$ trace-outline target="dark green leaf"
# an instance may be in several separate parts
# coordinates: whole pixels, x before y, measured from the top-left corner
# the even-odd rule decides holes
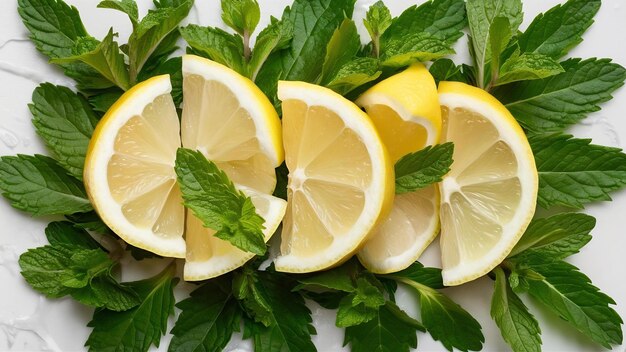
[[[582,41],[581,36],[593,22],[593,18],[599,9],[601,2],[600,0],[570,0],[563,4],[559,4],[546,12],[537,16],[532,22],[524,33],[519,36],[518,41],[521,51],[528,53],[539,53],[557,59],[565,55],[574,47]]]
[[[621,149],[590,144],[590,139],[576,139],[569,135],[561,135],[556,134],[531,137],[529,141],[535,157],[539,178],[538,204],[545,208],[559,205],[577,208],[583,208],[584,204],[596,201],[602,201],[611,200],[609,193],[623,188],[626,184],[626,154],[622,153]]]
[[[32,103],[29,107],[33,117],[33,123],[38,133],[59,162],[71,175],[81,180],[83,175],[83,167],[90,138],[97,123],[97,119],[86,100],[66,87],[56,86],[49,83],[44,83],[35,89],[32,96]]]
[[[340,67],[335,76],[330,79],[326,86],[331,89],[342,95],[345,95],[362,86],[377,79],[381,75],[382,71],[379,70],[379,62],[377,59],[369,58],[356,58]]]
[[[256,0],[221,0],[222,14],[222,19],[226,25],[227,25],[243,36],[250,36],[254,31],[260,19],[260,10],[259,5]]]
[[[504,339],[514,352],[541,352],[541,332],[537,321],[517,295],[512,290],[509,286],[507,280],[503,271],[499,267],[494,270],[496,275],[490,313],[497,325]]]
[[[442,58],[437,60],[433,62],[429,69],[429,71],[433,77],[437,85],[442,81],[457,81],[467,83],[466,79],[463,74],[461,70],[461,66],[457,66],[452,60],[446,58]]]
[[[93,110],[102,114],[106,113],[111,106],[120,98],[123,93],[122,89],[113,89],[98,93],[97,95],[93,95],[88,98],[89,103],[93,109]]]
[[[396,194],[401,194],[415,191],[441,181],[443,176],[449,171],[453,161],[452,157],[454,149],[454,144],[450,142],[441,145],[429,146],[419,151],[412,153],[406,155],[396,162],[395,166],[396,186]]]
[[[349,19],[345,19],[333,34],[326,48],[326,55],[323,63],[322,70],[319,82],[325,85],[330,82],[330,80],[336,76],[340,69],[354,58],[361,46],[360,40],[355,23]]]
[[[531,80],[540,79],[556,75],[564,71],[560,64],[551,58],[542,54],[526,53],[519,56],[515,56],[506,61],[501,67],[499,77],[497,81],[497,85],[501,85],[524,80]]]
[[[356,278],[359,273],[359,264],[354,260],[350,260],[339,267],[313,274],[314,275],[308,277],[299,279],[300,284],[296,288],[297,290],[309,288],[310,286],[347,292],[355,292],[355,284]]]
[[[406,67],[415,62],[431,61],[454,53],[454,50],[446,43],[443,40],[424,32],[419,33],[410,34],[402,38],[392,38],[382,44],[380,60],[382,65],[393,68],[397,68]]]
[[[600,104],[611,99],[611,93],[621,86],[626,78],[626,70],[621,66],[612,62],[608,59],[590,59],[582,61],[578,59],[571,59],[560,63],[565,72],[547,78],[530,81],[519,82],[494,90],[493,94],[507,107],[524,128],[534,133],[558,132],[564,130],[567,126],[577,123],[590,113],[600,110]]]
[[[180,29],[181,35],[187,42],[191,48],[191,52],[208,58],[229,67],[234,70],[245,75],[243,56],[243,42],[241,37],[237,35],[228,33],[218,28],[206,27],[191,24]]]
[[[229,277],[223,277],[208,281],[191,293],[190,297],[175,305],[181,312],[171,333],[175,336],[171,340],[168,350],[170,352],[196,351],[215,352],[222,351],[230,340],[233,332],[239,331],[240,318],[241,314],[237,302],[233,296]]]
[[[593,286],[589,278],[580,272],[575,266],[562,261],[552,262],[532,266],[530,267],[545,278],[541,280],[528,280],[529,286],[529,293],[547,308],[569,323],[585,335],[606,348],[611,348],[611,345],[621,345],[623,337],[621,326],[623,321],[614,309],[609,306],[616,304],[613,300]]]
[[[151,77],[164,74],[169,74],[172,86],[172,90],[170,93],[176,107],[180,107],[182,103],[182,87],[183,83],[182,68],[182,57],[174,57],[161,63],[150,71],[149,71],[144,75],[144,70],[140,76],[138,81],[142,81]]]
[[[97,7],[100,8],[107,8],[117,10],[127,14],[133,25],[133,27],[136,27],[138,23],[138,9],[135,0],[104,0],[99,3]]]
[[[52,159],[42,155],[29,156],[25,155],[0,157],[0,189],[4,197],[8,199],[14,208],[36,215],[72,214],[78,212],[92,211],[92,207],[87,197],[83,185],[80,181],[66,174],[65,170]]]
[[[423,331],[422,325],[417,321],[410,317],[396,305],[392,302],[388,301],[386,304],[380,307],[375,317],[366,323],[345,328],[344,346],[350,344],[351,352],[407,352],[412,348],[417,348],[417,330]]]
[[[407,268],[403,270],[386,276],[392,279],[400,281],[406,280],[418,283],[434,289],[440,289],[444,287],[440,268],[424,267],[420,262],[416,262]]]
[[[95,241],[88,232],[83,229],[76,227],[72,223],[64,221],[51,222],[45,229],[45,233],[49,243],[52,245],[71,245],[86,249],[100,249],[101,247],[98,242]]]
[[[347,327],[365,323],[376,317],[381,306],[385,304],[385,298],[381,289],[373,284],[364,277],[357,279],[353,292],[344,297],[340,302],[336,317],[336,326],[341,327]]]
[[[265,254],[266,246],[262,232],[264,219],[256,213],[251,199],[236,189],[234,185],[227,175],[212,162],[206,159],[201,152],[180,148],[177,153],[175,169],[178,177],[178,181],[184,201],[185,206],[192,210],[196,217],[202,221],[205,226],[217,231],[213,236],[229,242],[240,249],[260,255]]]
[[[77,227],[80,228],[89,230],[99,234],[109,234],[113,232],[102,221],[98,215],[95,211],[90,211],[92,212],[69,214],[64,216]]]
[[[292,23],[288,21],[276,20],[272,18],[272,22],[260,32],[256,39],[255,45],[248,65],[248,76],[251,80],[255,80],[261,68],[270,55],[271,54],[279,50],[287,48],[291,41],[294,35],[293,30]]]
[[[162,335],[166,334],[168,317],[174,313],[174,300],[173,289],[177,282],[175,275],[175,265],[171,264],[153,278],[127,284],[138,294],[141,303],[133,309],[121,312],[117,312],[106,309],[97,310],[88,325],[93,329],[86,343],[91,351],[115,351],[119,350],[128,351],[148,351],[151,345],[158,347]]]
[[[69,293],[73,298],[83,304],[94,307],[102,308],[118,312],[128,310],[139,305],[140,301],[136,292],[129,286],[117,282],[109,275],[95,277],[91,280],[89,286],[73,290]]]
[[[555,260],[561,260],[576,253],[586,244],[592,239],[590,233],[595,226],[596,220],[591,216],[580,213],[562,213],[550,217],[533,219],[522,237],[515,246],[508,256],[511,257],[518,255],[523,257],[526,252],[533,253],[538,253],[546,257]]]

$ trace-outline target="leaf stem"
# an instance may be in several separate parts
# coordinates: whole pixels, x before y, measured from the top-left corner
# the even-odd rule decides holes
[[[251,56],[250,39],[250,35],[249,31],[245,30],[243,33],[243,40],[244,58],[246,63],[250,61]]]

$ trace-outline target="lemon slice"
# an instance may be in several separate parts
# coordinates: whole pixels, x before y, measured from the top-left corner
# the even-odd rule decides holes
[[[285,272],[309,272],[324,269],[340,263],[356,252],[377,223],[378,219],[384,217],[391,205],[395,185],[392,166],[387,153],[371,121],[356,105],[328,89],[307,83],[281,81],[278,85],[278,96],[282,100],[283,118],[283,133],[286,161],[289,170],[288,193],[288,205],[281,236],[280,254],[275,260],[276,269]]]
[[[184,223],[184,210],[174,170],[176,151],[180,146],[179,121],[170,93],[171,87],[169,75],[155,77],[138,84],[124,94],[108,111],[98,125],[91,139],[85,163],[84,179],[87,192],[94,207],[104,222],[127,243],[163,256],[184,258],[186,247],[183,239]]]
[[[380,82],[365,92],[355,103],[364,108],[376,127],[384,144],[390,152],[391,158],[394,163],[403,156],[439,142],[441,127],[441,114],[435,81],[423,64],[415,64],[404,71]],[[437,188],[433,185],[410,193],[396,195],[391,212],[384,222],[377,228],[358,254],[358,258],[364,266],[374,273],[390,273],[405,269],[418,259],[422,253],[438,234],[439,228],[439,196]]]
[[[483,90],[459,82],[441,82],[439,86],[439,98],[442,108],[442,140],[454,142],[454,163],[440,186],[441,200],[441,241],[443,281],[445,285],[459,285],[484,275],[490,271],[506,257],[526,229],[534,213],[538,187],[538,176],[532,152],[524,132],[510,113],[500,102]]]
[[[284,157],[279,117],[268,99],[251,81],[225,66],[197,56],[187,55],[183,57],[183,114],[181,122],[182,145],[187,148],[201,151],[208,159],[214,161],[244,193],[251,197],[257,212],[265,220],[263,233],[267,242],[279,225],[286,210],[286,201],[271,196],[276,184],[275,168],[281,164]],[[187,251],[184,272],[184,280],[202,280],[212,278],[237,268],[253,257],[252,253],[242,251],[229,243],[213,236],[215,231],[203,227],[201,221],[188,211],[186,230]]]

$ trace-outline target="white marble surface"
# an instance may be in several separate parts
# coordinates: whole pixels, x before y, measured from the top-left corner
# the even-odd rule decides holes
[[[49,219],[34,219],[11,208],[6,201],[0,200],[0,339],[0,351],[81,351],[90,330],[85,326],[91,316],[91,310],[69,299],[49,300],[32,291],[22,279],[16,262],[19,254],[30,248],[45,244],[43,230]],[[29,41],[16,11],[16,0],[1,0],[0,6],[0,155],[22,153],[29,154],[46,152],[30,123],[31,116],[27,108],[33,90],[39,83],[47,81],[71,86],[72,82],[45,61]],[[598,219],[592,242],[570,260],[592,278],[593,282],[616,300],[619,314],[626,318],[626,267],[624,263],[626,240],[624,234],[623,215],[626,210],[626,192],[615,194],[613,203],[593,204],[585,211]],[[585,36],[585,41],[570,54],[575,57],[609,57],[626,66],[626,4],[621,0],[605,0],[594,24]],[[579,137],[592,137],[595,143],[626,147],[626,89],[620,89],[612,101],[603,105],[603,110],[592,115],[572,132]],[[482,324],[486,340],[484,351],[508,350],[489,316],[489,303],[492,290],[490,280],[483,278],[457,288],[450,288],[445,291],[475,316]],[[525,299],[540,322],[543,333],[543,346],[546,351],[590,351],[601,350],[550,313],[538,308],[532,301]],[[79,7],[88,32],[101,39],[112,25],[123,39],[129,34],[130,25],[123,14],[110,10],[96,9],[97,0],[65,0]],[[314,340],[320,351],[341,351],[343,335],[333,324],[333,314],[311,303],[317,334]],[[219,0],[197,0],[187,22],[223,26],[219,16]],[[125,258],[124,280],[133,280],[158,272],[163,263],[156,261],[144,261],[138,266]],[[525,0],[524,7],[526,19],[523,29],[535,15],[562,1],[552,0]],[[266,24],[270,15],[279,16],[289,0],[259,0],[262,8],[262,27]],[[426,334],[419,334],[419,350],[436,351],[445,349]],[[400,304],[411,314],[417,313],[413,297],[405,291],[399,291]],[[249,351],[251,346],[235,336],[226,351]],[[438,249],[435,244],[427,252],[422,260],[428,265],[438,265]],[[394,15],[415,1],[386,0]],[[354,18],[359,22],[372,0],[358,0]],[[465,37],[457,44],[457,51],[465,55],[456,55],[455,60],[467,60]],[[151,4],[150,0],[139,0],[140,12],[144,13]],[[189,287],[183,284],[177,288],[177,295],[182,298]],[[158,350],[166,350],[169,338],[165,336]],[[621,345],[615,350],[626,351]]]

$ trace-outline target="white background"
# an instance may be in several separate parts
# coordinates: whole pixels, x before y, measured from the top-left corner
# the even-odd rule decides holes
[[[43,230],[49,219],[34,219],[11,208],[5,200],[0,199],[0,350],[37,350],[81,351],[89,333],[87,324],[93,311],[69,299],[47,300],[31,290],[21,278],[16,262],[19,255],[27,249],[46,244]],[[16,0],[1,0],[0,6],[0,155],[45,153],[45,149],[32,128],[30,114],[27,108],[33,89],[44,81],[71,86],[72,82],[53,67],[36,51],[18,17]],[[590,205],[585,211],[599,220],[593,233],[594,239],[578,254],[571,258],[571,262],[580,267],[602,290],[615,299],[618,313],[626,318],[626,236],[624,229],[626,206],[626,191],[615,194],[614,201]],[[626,4],[621,0],[605,0],[594,24],[585,35],[585,41],[569,54],[573,57],[609,57],[626,66]],[[601,111],[593,114],[572,131],[576,136],[593,138],[594,143],[622,147],[626,144],[626,89],[620,89],[611,102],[604,104]],[[481,322],[486,340],[483,350],[490,351],[508,350],[489,314],[492,280],[483,278],[459,287],[444,290]],[[542,331],[543,346],[546,351],[601,350],[550,312],[538,307],[527,297],[523,297],[539,320]],[[95,37],[102,38],[112,25],[120,34],[120,41],[125,41],[130,31],[130,25],[125,15],[111,10],[96,9],[97,0],[65,0],[78,6],[87,30]],[[320,351],[342,351],[343,333],[334,327],[334,314],[311,303],[318,335],[313,339]],[[218,0],[197,0],[186,22],[222,27]],[[123,280],[134,280],[158,272],[163,265],[157,261],[143,261],[139,266],[125,259]],[[524,4],[525,20],[521,30],[528,25],[534,16],[563,1],[551,0],[526,0]],[[267,24],[270,15],[279,17],[289,0],[260,0],[262,11],[260,29]],[[419,350],[435,351],[444,350],[441,344],[432,340],[429,335],[419,333]],[[416,315],[415,297],[405,291],[400,291],[398,296],[401,306],[411,314]],[[354,17],[360,27],[361,35],[366,34],[360,22],[373,0],[358,0]],[[439,266],[438,249],[434,244],[421,259],[426,265]],[[395,16],[411,4],[424,1],[386,0]],[[467,46],[465,37],[458,42],[455,61],[467,61]],[[226,350],[249,351],[251,346],[235,337]],[[144,14],[151,5],[150,0],[139,0],[140,13]],[[177,288],[177,297],[182,298],[189,286],[182,284]],[[164,337],[160,350],[166,350],[169,337]],[[617,351],[626,351],[625,347],[618,346]]]

